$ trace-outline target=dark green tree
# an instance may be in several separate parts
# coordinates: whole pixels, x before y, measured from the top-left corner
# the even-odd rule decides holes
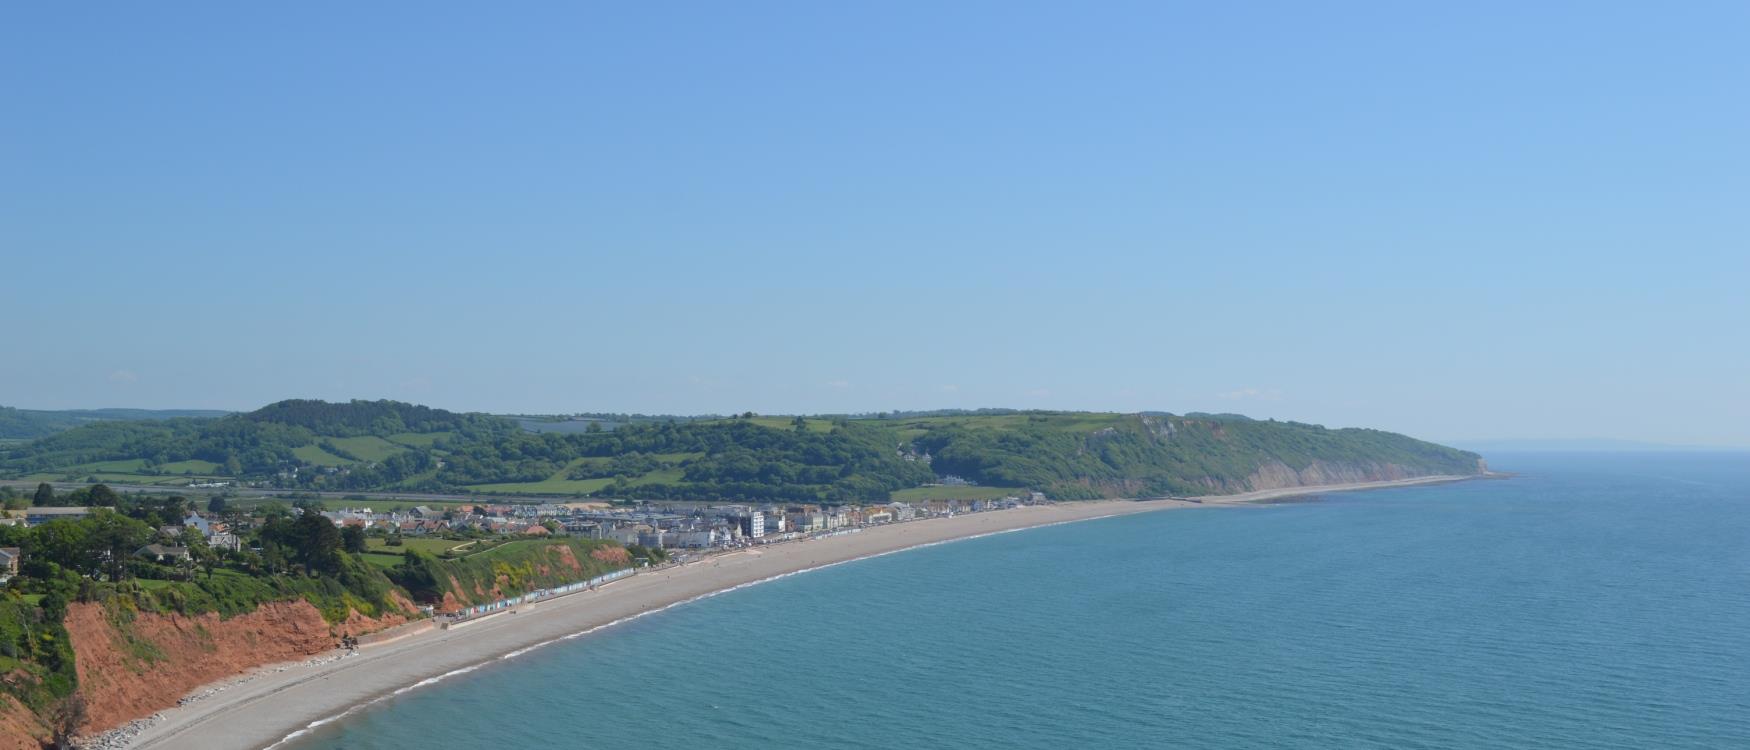
[[[341,531],[342,547],[346,552],[355,554],[366,552],[366,536],[365,529],[361,526],[345,526]]]
[[[106,507],[117,507],[120,498],[111,488],[104,484],[96,484],[89,488],[86,502],[91,506]]]
[[[40,507],[45,506],[51,506],[55,504],[55,494],[52,486],[46,482],[41,482],[37,487],[33,499],[33,505]]]
[[[126,576],[128,571],[127,564],[135,552],[151,538],[154,529],[144,523],[119,514],[103,510],[80,522],[88,527],[88,555],[113,580],[120,580]]]
[[[330,520],[316,513],[307,512],[293,523],[295,548],[301,561],[309,572],[335,574],[340,568],[341,534]]]
[[[438,571],[439,567],[437,560],[428,553],[417,549],[409,549],[404,555],[403,563],[392,570],[391,577],[411,594],[415,600],[426,602],[436,602],[443,598],[443,592]]]

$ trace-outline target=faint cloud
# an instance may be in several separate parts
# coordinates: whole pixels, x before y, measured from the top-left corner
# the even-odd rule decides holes
[[[716,386],[716,380],[699,375],[692,375],[687,378],[689,383],[696,386],[707,387]]]
[[[1233,390],[1217,394],[1218,398],[1226,400],[1244,400],[1273,401],[1280,400],[1282,396],[1282,390],[1273,388],[1266,389],[1251,388],[1247,387]]]
[[[960,388],[957,384],[944,384],[938,387],[942,392],[953,393],[959,392]]]
[[[1051,396],[1051,391],[1047,388],[1040,387],[1028,390],[1025,394],[1029,397],[1036,398],[1042,398]]]
[[[122,384],[128,384],[136,382],[138,378],[137,374],[129,370],[123,369],[114,371],[108,375],[108,380],[113,383]]]
[[[852,384],[847,380],[838,379],[829,381],[825,384],[829,387],[837,389],[843,389],[850,388]]]

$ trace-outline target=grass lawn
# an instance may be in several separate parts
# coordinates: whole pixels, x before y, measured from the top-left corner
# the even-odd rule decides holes
[[[997,499],[1007,496],[1020,494],[1025,491],[1019,488],[955,485],[957,486],[938,486],[913,488],[892,492],[890,496],[892,501],[913,503],[934,500],[966,500]]]
[[[330,466],[337,467],[356,463],[330,453],[316,445],[298,446],[293,450],[294,456],[305,463],[317,466]]]

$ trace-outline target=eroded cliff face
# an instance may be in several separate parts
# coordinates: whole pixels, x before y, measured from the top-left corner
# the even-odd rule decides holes
[[[50,735],[50,729],[27,707],[8,695],[0,695],[0,750],[41,750],[43,743]]]
[[[1315,461],[1298,471],[1279,461],[1273,461],[1258,468],[1246,481],[1248,490],[1265,490],[1320,485],[1391,481],[1428,476],[1425,472],[1390,463],[1349,463],[1337,464]]]
[[[181,697],[204,684],[243,673],[265,664],[302,659],[337,647],[339,631],[358,635],[405,621],[397,614],[374,620],[355,613],[340,625],[330,626],[310,602],[299,600],[264,604],[254,612],[225,619],[214,613],[192,616],[138,612],[123,604],[76,603],[69,607],[65,622],[74,650],[79,689],[89,708],[85,733],[97,733],[176,705]]]

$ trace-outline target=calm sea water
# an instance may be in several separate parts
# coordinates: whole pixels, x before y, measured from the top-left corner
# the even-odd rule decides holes
[[[1036,748],[1750,748],[1750,455],[1493,456],[1493,465],[1524,474],[1513,480],[1325,496],[1317,501],[1253,508],[1188,510],[1088,522],[971,540],[843,565],[697,602],[416,691],[319,731],[298,748],[390,749],[415,747]]]

